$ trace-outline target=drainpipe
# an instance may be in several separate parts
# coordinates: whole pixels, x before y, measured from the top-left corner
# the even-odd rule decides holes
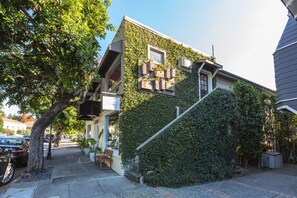
[[[199,101],[201,99],[201,95],[200,82],[200,73],[205,64],[205,62],[203,62],[203,63],[199,69],[198,72],[198,90],[199,88],[198,95],[199,93],[198,97]]]

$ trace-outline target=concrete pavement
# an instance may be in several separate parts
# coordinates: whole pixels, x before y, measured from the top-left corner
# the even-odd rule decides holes
[[[54,167],[50,179],[31,182],[24,182],[20,183],[12,182],[8,187],[6,191],[2,192],[1,197],[10,198],[61,198],[106,197],[115,197],[114,192],[128,189],[136,187],[134,183],[130,181],[125,177],[119,175],[113,171],[108,169],[106,170],[100,170],[98,165],[93,162],[90,162],[89,158],[82,154],[76,144],[68,141],[64,141],[61,147],[54,148],[52,152],[53,160],[46,160],[46,167]]]
[[[219,198],[254,197],[265,198],[269,197],[284,198],[284,197],[291,198],[297,197],[297,165],[285,165],[283,169],[269,170],[270,169],[251,171],[254,173],[244,176],[218,182],[202,184],[179,188],[175,189],[171,188],[159,187],[154,188],[143,185],[136,184],[121,176],[111,170],[100,170],[98,165],[96,165],[80,152],[80,150],[71,142],[64,141],[61,147],[53,149],[53,160],[46,160],[46,167],[54,167],[50,179],[33,182],[11,183],[6,191],[2,192],[1,197],[9,198],[65,198],[104,197],[108,198],[118,197],[129,198],[148,197],[165,198],[174,197],[181,198],[194,197]]]

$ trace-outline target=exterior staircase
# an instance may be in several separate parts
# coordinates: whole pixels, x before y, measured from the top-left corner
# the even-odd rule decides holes
[[[141,177],[141,175],[139,169],[139,163],[136,163],[134,164],[132,169],[128,170],[125,171],[125,176],[133,181],[138,182],[136,183],[141,183],[140,179]]]

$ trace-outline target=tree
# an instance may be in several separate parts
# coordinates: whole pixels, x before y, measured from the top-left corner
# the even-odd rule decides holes
[[[22,116],[17,114],[9,114],[7,117],[7,118],[19,121],[21,121]]]
[[[77,120],[77,115],[76,108],[72,107],[68,107],[68,108],[61,112],[55,119],[53,123],[53,126],[56,131],[61,131],[64,133],[71,135],[75,133],[76,132],[81,132],[84,130],[85,126],[85,123],[86,122]]]
[[[261,143],[264,137],[264,133],[263,128],[265,120],[265,116],[263,102],[263,98],[260,92],[254,87],[242,82],[238,82],[234,84],[234,88],[236,99],[236,106],[238,113],[237,127],[238,149],[243,158],[245,162],[245,166],[247,165],[249,160],[257,158],[259,156],[261,149]]]
[[[4,113],[2,109],[3,109],[3,107],[1,103],[0,105],[0,134],[2,132],[3,134],[3,130],[4,120],[3,122]]]
[[[35,114],[38,119],[33,126],[31,134],[27,172],[38,172],[44,170],[43,149],[43,139],[44,131],[52,122],[56,116],[66,108],[70,106],[77,106],[80,94],[86,90],[90,84],[91,78],[89,77],[96,75],[95,70],[98,63],[94,60],[100,48],[97,38],[105,39],[106,31],[115,29],[111,24],[108,24],[108,16],[107,9],[110,4],[110,0],[95,0],[91,1],[81,0],[29,0],[25,1],[21,0],[0,0],[0,18],[1,22],[0,33],[0,68],[1,72],[0,85],[0,100],[8,99],[8,104],[18,106],[22,112],[30,112]]]

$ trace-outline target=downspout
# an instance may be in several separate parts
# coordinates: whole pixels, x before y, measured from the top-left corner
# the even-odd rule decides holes
[[[198,72],[198,91],[199,89],[198,94],[198,100],[202,99],[201,98],[201,94],[200,83],[200,73],[205,64],[205,62],[203,62],[203,63],[199,69]]]

